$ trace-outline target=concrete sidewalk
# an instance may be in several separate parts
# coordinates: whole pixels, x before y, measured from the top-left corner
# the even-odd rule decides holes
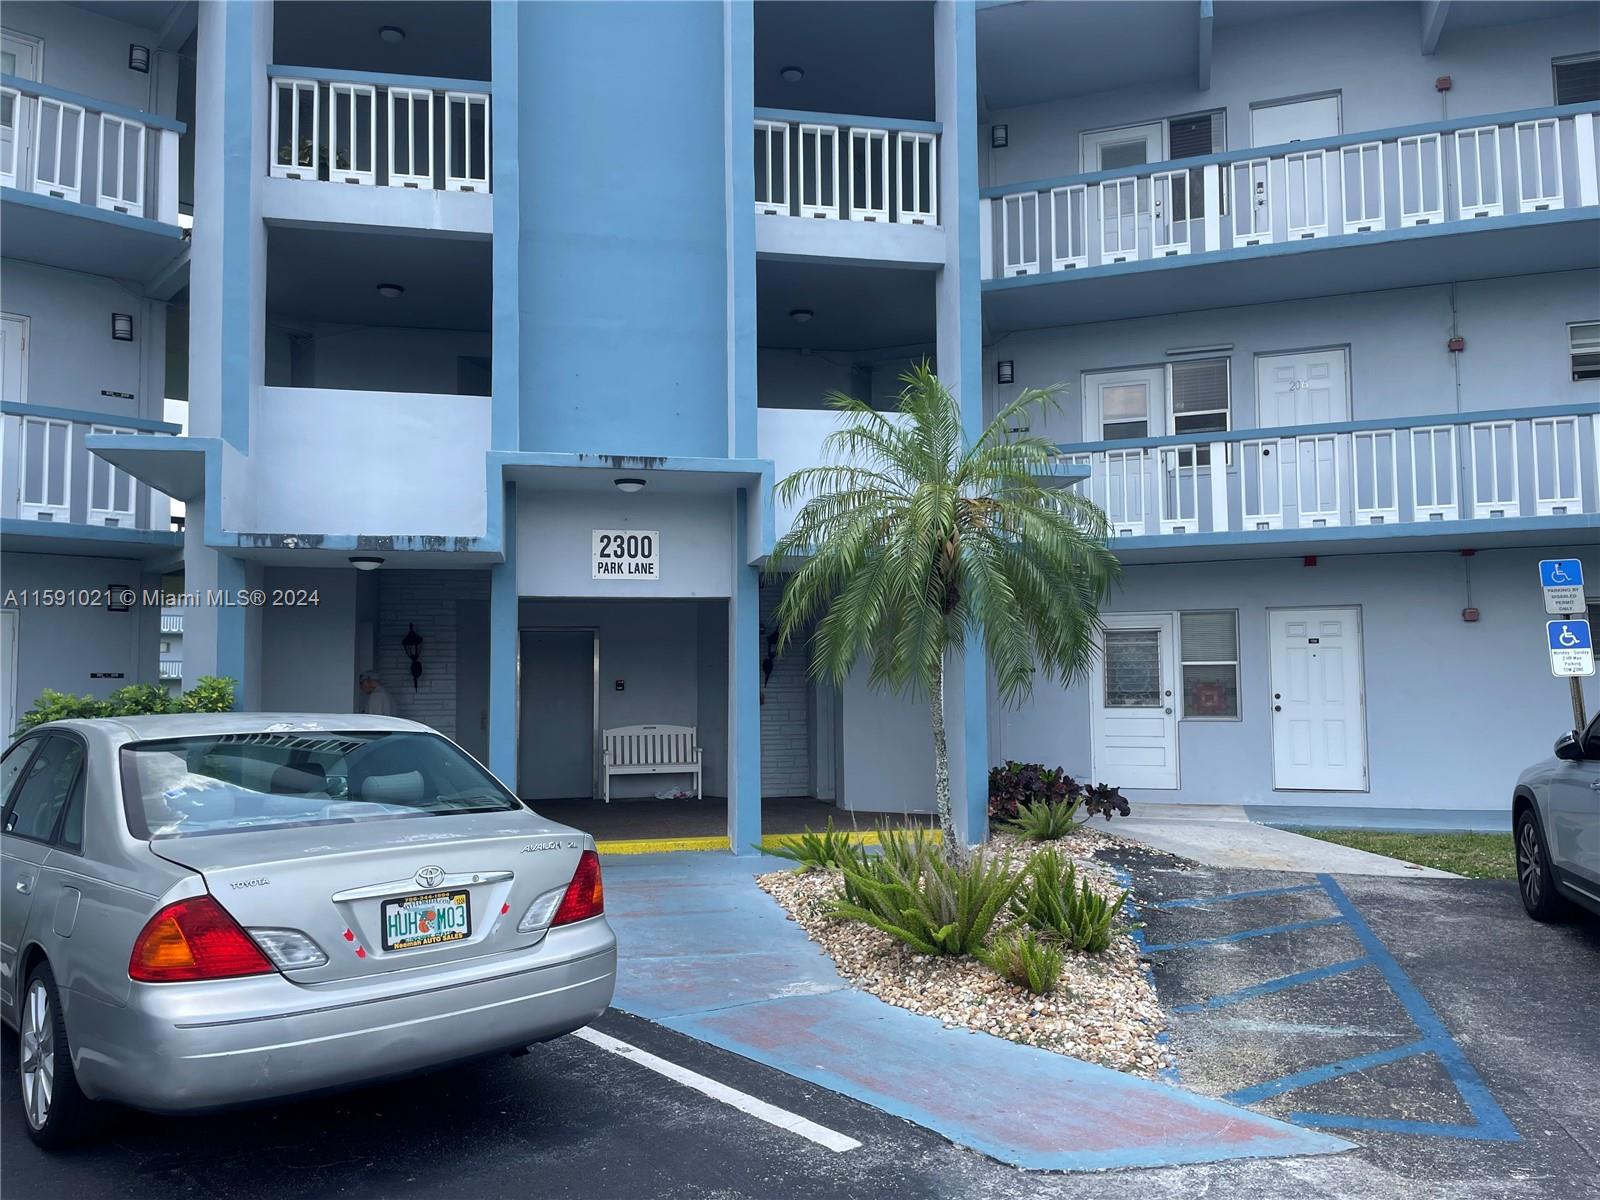
[[[1090,1170],[1330,1153],[1350,1148],[1340,1139],[1284,1123],[1235,1106],[1039,1049],[959,1029],[896,1007],[850,986],[779,905],[754,884],[754,874],[793,866],[783,860],[708,853],[606,857],[607,912],[619,940],[619,974],[615,1007],[897,1115],[1007,1164],[1044,1170]]]
[[[1129,817],[1091,823],[1090,829],[1128,839],[1211,867],[1416,878],[1457,878],[1448,872],[1410,865],[1391,858],[1251,822],[1243,806],[1135,803]]]

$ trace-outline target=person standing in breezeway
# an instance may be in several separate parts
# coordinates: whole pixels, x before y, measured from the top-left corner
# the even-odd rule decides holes
[[[365,696],[363,711],[368,715],[392,716],[396,713],[392,696],[384,686],[376,673],[372,671],[365,671],[360,674],[359,686]]]

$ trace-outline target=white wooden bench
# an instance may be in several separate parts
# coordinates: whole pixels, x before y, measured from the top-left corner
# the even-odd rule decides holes
[[[609,729],[603,731],[603,798],[609,804],[611,776],[617,775],[662,774],[693,774],[696,799],[701,798],[702,749],[698,746],[696,727],[668,725],[636,725]]]

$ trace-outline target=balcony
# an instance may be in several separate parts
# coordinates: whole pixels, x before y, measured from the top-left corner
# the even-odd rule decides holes
[[[183,635],[184,627],[184,621],[183,614],[178,612],[164,612],[160,615],[160,633],[165,634]]]
[[[145,280],[155,276],[182,252],[185,234],[178,224],[179,141],[185,126],[176,120],[10,75],[0,75],[0,182],[6,205],[5,256],[68,269]]]
[[[0,505],[8,551],[152,557],[180,548],[181,536],[170,531],[169,500],[89,451],[84,439],[101,434],[174,435],[180,428],[163,422],[22,403],[6,403],[0,407],[0,474],[4,480]]]
[[[159,663],[159,678],[164,681],[181,681],[183,674],[181,661],[163,660]]]
[[[1514,274],[1600,266],[1600,241],[1593,225],[1600,199],[1596,170],[1595,104],[1491,115],[1149,164],[1133,172],[1118,170],[984,189],[982,253],[986,321],[1000,331]],[[1304,254],[1318,253],[1314,271]]]
[[[1379,549],[1370,538],[1397,539],[1384,549],[1416,549],[1411,537],[1453,536],[1463,549],[1498,544],[1594,541],[1600,527],[1600,480],[1600,415],[1591,404],[1227,432],[1201,439],[1168,437],[1062,446],[1062,463],[1089,471],[1079,489],[1106,510],[1115,549],[1126,562],[1212,556],[1222,544],[1238,555]]]
[[[379,226],[409,226],[465,235],[487,236],[491,228],[491,89],[487,82],[278,66],[268,67],[271,95],[266,167],[271,180],[262,200],[265,217],[283,223],[321,224],[330,220]]]
[[[859,262],[899,262],[915,266],[936,266],[944,261],[944,240],[939,227],[939,123],[758,108],[755,123],[754,188],[758,255],[777,258],[829,257]]]

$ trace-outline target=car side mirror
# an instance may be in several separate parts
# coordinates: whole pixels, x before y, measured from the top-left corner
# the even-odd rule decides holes
[[[1585,757],[1580,733],[1574,730],[1561,735],[1554,744],[1554,754],[1559,759],[1569,761],[1582,761]]]

